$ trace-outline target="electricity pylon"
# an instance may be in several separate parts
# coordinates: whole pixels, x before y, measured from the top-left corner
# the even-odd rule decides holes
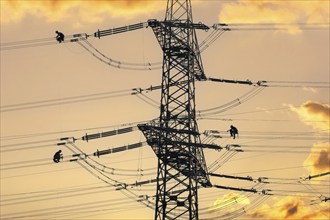
[[[152,124],[143,124],[139,125],[139,129],[143,132],[149,145],[151,146],[158,158],[158,164],[156,198],[155,219],[198,219],[198,187],[204,187],[211,186],[208,174],[197,124],[196,119],[195,96],[195,80],[206,80],[200,55],[195,29],[200,29],[205,30],[209,29],[206,25],[199,23],[193,23],[191,5],[190,0],[168,0],[166,12],[164,21],[148,20],[148,26],[152,28],[155,35],[163,51],[162,83],[160,113],[159,121]]]

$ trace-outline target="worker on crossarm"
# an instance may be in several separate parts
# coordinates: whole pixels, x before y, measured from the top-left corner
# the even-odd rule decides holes
[[[232,125],[231,125],[229,130],[226,132],[230,132],[231,138],[232,136],[234,140],[235,139],[237,134],[238,137],[238,129]]]
[[[56,35],[57,33],[56,40],[60,43],[64,41],[64,36],[65,38],[64,34],[58,31],[55,31]]]
[[[55,163],[59,163],[62,158],[63,160],[63,156],[61,152],[63,151],[60,150],[56,152],[53,157],[53,160]]]

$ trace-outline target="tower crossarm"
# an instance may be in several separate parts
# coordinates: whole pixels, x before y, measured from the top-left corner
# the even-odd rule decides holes
[[[204,24],[200,23],[195,23],[181,22],[177,20],[173,21],[160,21],[153,19],[148,21],[148,26],[152,28],[155,35],[164,53],[170,54],[174,58],[173,61],[176,65],[175,68],[179,70],[188,68],[187,57],[191,57],[195,60],[193,62],[194,64],[193,69],[195,78],[200,81],[207,80],[206,76],[204,72],[201,58],[198,44],[196,39],[192,45],[193,46],[188,45],[185,38],[187,36],[184,32],[190,29],[198,29],[207,30],[210,28]],[[170,38],[171,44],[166,43]],[[195,36],[192,37],[195,38]]]
[[[176,139],[174,134],[182,133],[186,133],[190,131],[185,131],[173,129],[166,129],[166,131],[157,126],[154,126],[145,124],[141,124],[137,126],[144,134],[147,140],[147,143],[151,146],[158,158],[166,161],[168,165],[177,170],[184,175],[188,177],[191,175],[189,168],[189,162],[190,158],[193,158],[193,163],[195,163],[197,176],[197,180],[202,186],[210,188],[211,184],[208,176],[207,169],[200,161],[202,161],[202,158],[197,158],[197,156],[192,154],[187,150],[187,146],[199,148],[204,148],[221,149],[221,147],[216,145],[197,143],[190,143],[177,140]],[[167,132],[167,137],[163,136],[164,137],[160,139],[156,138],[164,132]],[[167,152],[160,146],[165,146],[163,145],[171,146],[167,148]],[[198,133],[193,135],[199,135]],[[159,143],[161,139],[162,143]],[[166,157],[163,156],[166,154]]]
[[[173,27],[179,27],[184,28],[197,29],[208,30],[211,28],[206,25],[202,23],[187,23],[186,20],[181,20],[183,21],[177,20],[171,20],[163,21],[159,21],[155,19],[152,19],[148,20],[148,26],[152,27],[159,26],[161,22],[164,26]]]

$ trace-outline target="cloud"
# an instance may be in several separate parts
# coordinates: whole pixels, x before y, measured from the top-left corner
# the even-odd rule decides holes
[[[297,113],[300,118],[304,123],[312,126],[316,129],[325,132],[329,133],[330,125],[330,107],[329,105],[311,101],[306,101],[301,107],[297,108],[290,106],[290,107],[293,112]],[[313,175],[330,171],[330,143],[319,143],[312,146],[311,152],[307,158],[304,162],[304,166],[306,166],[310,174]]]
[[[209,210],[212,211],[224,208],[231,205],[248,205],[251,203],[249,199],[246,196],[235,193],[228,193],[230,194],[226,194],[222,197],[217,199],[210,208]]]
[[[18,22],[25,18],[26,16],[31,15],[35,17],[43,18],[48,22],[53,22],[69,20],[72,22],[72,20],[82,23],[94,23],[103,21],[103,19],[111,17],[130,18],[142,14],[150,14],[163,9],[164,8],[158,6],[164,4],[160,1],[127,0],[114,1],[98,0],[49,0],[37,1],[15,0],[1,0],[1,23],[5,23]]]
[[[303,90],[307,92],[310,92],[316,94],[318,93],[318,90],[314,89],[316,88],[308,87],[303,87]]]
[[[311,220],[315,220],[328,219],[329,215],[330,207],[325,207],[320,210],[314,209],[306,204],[309,202],[299,198],[288,196],[279,200],[272,206],[265,204],[256,210],[247,213],[248,216],[255,219],[261,219],[265,220],[270,219],[275,219],[279,220],[283,219],[290,219]]]
[[[312,175],[318,174],[330,171],[330,143],[321,143],[317,144],[314,144],[310,154],[304,162],[304,166],[306,166],[306,168],[310,173]]]
[[[297,108],[296,108],[291,105],[290,107],[293,112],[297,113],[301,120],[305,123],[312,126],[316,129],[329,132],[330,126],[330,107],[329,105],[311,101],[306,101],[301,107]]]
[[[288,23],[293,25],[286,26],[288,32],[293,34],[301,32],[297,23],[304,23],[308,24],[317,23],[329,23],[329,1],[316,0],[310,1],[275,1],[257,0],[259,1],[251,0],[239,0],[234,3],[228,3],[224,5],[219,15],[219,19],[221,23],[278,23]]]
[[[263,111],[268,114],[272,115],[273,113],[273,112],[268,110],[267,108],[257,107],[256,106],[256,110],[260,110]]]

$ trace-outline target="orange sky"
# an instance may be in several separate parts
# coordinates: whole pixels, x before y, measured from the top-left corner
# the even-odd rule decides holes
[[[199,190],[200,218],[222,218],[246,211],[243,217],[237,214],[238,219],[329,219],[329,203],[320,202],[320,194],[329,197],[329,175],[310,182],[300,178],[329,171],[330,150],[329,141],[329,88],[315,88],[307,86],[299,88],[273,87],[266,88],[251,99],[222,113],[198,120],[199,130],[220,130],[223,138],[212,140],[222,146],[239,143],[246,152],[238,153],[213,172],[240,176],[269,177],[270,184],[211,177],[213,184],[242,188],[271,189],[275,195],[269,196],[211,188]],[[1,218],[10,217],[76,219],[153,219],[153,210],[138,203],[101,181],[76,163],[65,162],[57,164],[52,163],[52,155],[61,148],[66,159],[73,154],[70,150],[56,146],[57,139],[68,136],[81,137],[87,133],[94,133],[120,128],[122,124],[150,120],[159,116],[159,109],[151,106],[135,96],[127,96],[99,99],[11,111],[1,111]],[[296,24],[329,23],[329,1],[233,1],[193,1],[194,21],[212,25],[219,22],[238,23],[290,23],[283,28],[277,24],[271,31],[236,31],[226,32],[201,54],[206,76],[230,79],[260,81],[329,82],[329,30],[307,30]],[[137,71],[114,68],[99,61],[76,43],[58,44],[53,45],[1,51],[1,106],[102,93],[160,84],[161,69]],[[67,35],[78,33],[92,34],[96,31],[142,22],[155,18],[162,21],[167,1],[55,1],[1,1],[1,48],[4,43],[53,37],[56,29]],[[162,53],[151,29],[144,29],[99,39],[91,37],[87,40],[107,56],[123,62],[144,63],[161,61]],[[128,183],[155,178],[157,159],[149,146],[143,148],[93,159],[114,169],[114,173],[106,174],[112,179]],[[251,90],[252,86],[223,84],[211,82],[196,82],[196,98],[197,110],[209,109],[235,100]],[[87,142],[77,141],[76,146],[87,154],[100,150],[145,141],[143,136],[138,130],[128,134]],[[131,189],[136,195],[154,196],[155,192],[155,183]],[[205,154],[208,167],[215,163],[224,153],[206,149]],[[232,123],[240,132],[238,139],[230,139],[226,131]],[[159,90],[144,94],[158,103],[160,98]],[[198,31],[199,42],[203,41],[212,31],[207,32]],[[143,169],[142,176],[136,169]]]
[[[99,23],[113,17],[123,18],[128,17],[133,18],[137,15],[142,14],[151,14],[150,11],[157,11],[161,9],[158,5],[162,5],[158,1],[133,1],[128,0],[120,1],[104,1],[100,0],[96,1],[81,1],[77,0],[71,1],[60,1],[56,0],[48,1],[15,1],[3,1],[2,6],[3,17],[2,22],[5,23],[19,22],[27,16],[31,15],[40,19],[44,19],[48,22],[55,22],[64,21],[68,19],[75,21],[74,25],[82,23]]]

